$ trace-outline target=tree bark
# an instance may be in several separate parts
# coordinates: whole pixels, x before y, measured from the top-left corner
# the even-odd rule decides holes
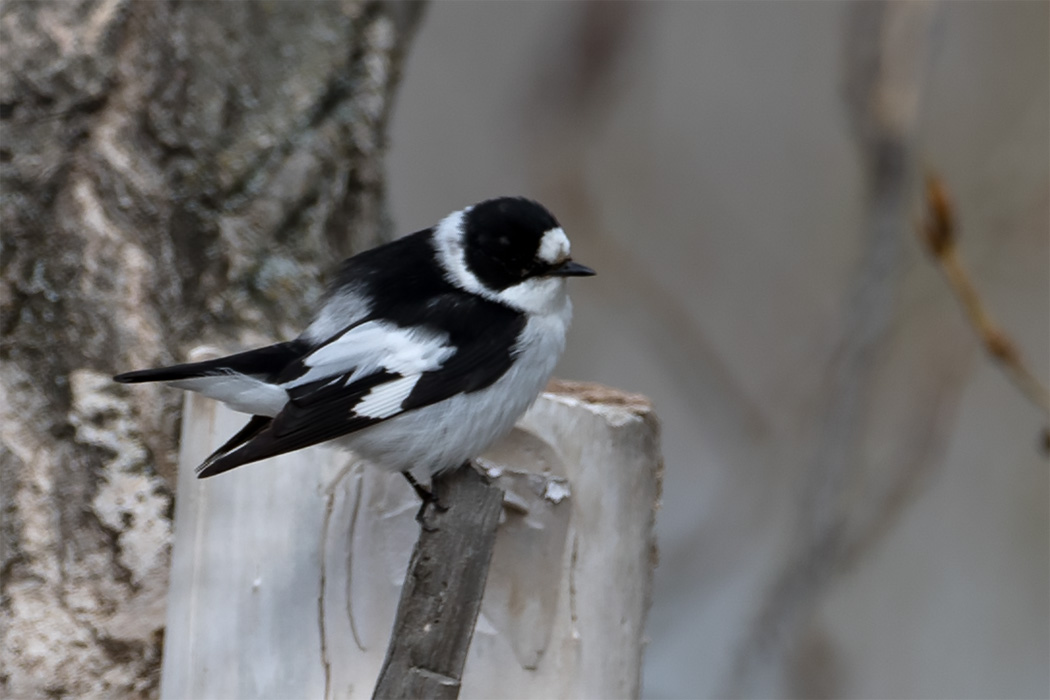
[[[346,2],[135,3],[119,0],[41,3],[6,1],[0,16],[0,95],[3,240],[0,259],[0,392],[0,534],[1,696],[156,696],[159,681],[180,399],[177,393],[150,386],[127,388],[110,383],[114,372],[184,360],[184,351],[206,339],[233,348],[292,336],[299,329],[323,289],[318,274],[387,236],[381,176],[386,124],[405,49],[421,14],[418,3]]]

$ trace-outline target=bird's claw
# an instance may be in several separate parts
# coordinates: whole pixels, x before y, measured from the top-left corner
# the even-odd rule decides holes
[[[423,530],[428,532],[432,532],[439,529],[430,525],[426,521],[425,516],[428,506],[432,506],[439,512],[447,512],[448,506],[442,504],[432,490],[429,490],[420,485],[416,479],[408,472],[403,472],[403,474],[418,495],[422,502],[415,516],[415,520],[419,523]]]

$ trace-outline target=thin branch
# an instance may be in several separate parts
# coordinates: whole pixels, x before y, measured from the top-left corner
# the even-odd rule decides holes
[[[928,4],[862,3],[852,7],[845,35],[845,97],[866,172],[868,195],[864,226],[864,250],[851,286],[833,361],[828,372],[828,392],[822,412],[822,430],[803,485],[799,508],[799,528],[788,558],[774,578],[734,658],[724,696],[741,696],[756,673],[768,663],[782,663],[789,648],[796,643],[851,547],[846,535],[853,518],[845,502],[850,486],[863,470],[859,448],[875,386],[875,359],[880,354],[890,330],[907,219],[906,212],[911,179],[911,151],[921,85],[927,62],[927,44],[934,14]]]
[[[920,236],[929,253],[937,263],[987,352],[1018,390],[1050,417],[1050,393],[1023,361],[1016,345],[994,320],[977,291],[958,251],[954,208],[943,181],[933,172],[926,179],[926,218],[919,228]]]
[[[408,568],[386,658],[372,698],[437,698],[448,700],[458,697],[463,669],[486,583],[504,492],[489,483],[473,468],[462,468],[434,477],[432,491],[447,509],[429,508]]]
[[[842,547],[840,568],[843,572],[856,565],[892,527],[903,512],[922,491],[922,486],[930,479],[945,452],[957,414],[963,389],[964,366],[969,364],[957,356],[947,361],[940,367],[931,370],[933,384],[917,397],[918,406],[913,413],[922,419],[914,422],[901,440],[901,447],[894,456],[895,471],[883,493],[872,495],[873,506],[866,509],[867,517],[856,516]]]

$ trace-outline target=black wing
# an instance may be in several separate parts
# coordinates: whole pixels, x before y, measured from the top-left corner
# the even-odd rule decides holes
[[[373,317],[346,330],[287,368],[283,377],[290,400],[280,413],[242,444],[202,465],[199,476],[208,477],[247,463],[328,441],[457,394],[475,392],[492,384],[510,368],[526,318],[515,310],[448,287],[447,292],[431,297],[425,304],[405,304],[389,310],[385,318]]]
[[[134,383],[160,381],[174,381],[234,372],[251,376],[270,378],[278,375],[302,356],[308,350],[308,345],[302,340],[293,340],[201,362],[180,364],[167,367],[126,372],[115,376],[113,380],[123,383]]]

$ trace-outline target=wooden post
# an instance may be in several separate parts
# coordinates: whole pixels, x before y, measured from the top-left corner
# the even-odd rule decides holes
[[[248,466],[209,480],[195,480],[192,469],[243,422],[244,418],[196,395],[186,397],[161,694],[163,698],[214,697],[261,698],[366,698],[372,696],[383,665],[409,558],[420,531],[414,517],[419,501],[400,475],[383,473],[334,450],[311,449]],[[652,527],[661,484],[656,420],[645,399],[593,385],[558,383],[539,399],[509,438],[481,458],[479,464],[505,496],[487,582],[462,675],[461,697],[633,697],[639,689],[645,615],[648,608],[655,551]],[[420,692],[438,698],[445,680],[435,676],[437,690]]]

